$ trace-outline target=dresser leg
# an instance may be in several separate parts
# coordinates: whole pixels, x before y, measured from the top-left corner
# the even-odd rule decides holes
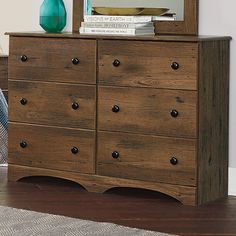
[[[83,185],[88,192],[95,193],[103,193],[109,189],[110,189],[110,187],[104,186],[98,185],[100,186],[88,185]]]

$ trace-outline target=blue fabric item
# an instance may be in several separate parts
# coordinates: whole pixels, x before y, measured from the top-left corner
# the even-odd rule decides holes
[[[8,105],[5,98],[4,93],[3,95],[1,88],[0,91],[0,122],[5,129],[8,129]]]
[[[7,145],[8,147],[8,105],[4,96],[1,89],[0,90],[0,164],[6,164],[7,160],[8,150]]]

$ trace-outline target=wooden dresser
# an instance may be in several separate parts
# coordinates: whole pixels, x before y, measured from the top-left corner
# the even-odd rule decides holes
[[[171,196],[188,205],[199,205],[226,196],[228,189],[228,131],[229,67],[229,37],[162,36],[150,37],[96,37],[73,34],[10,33],[9,77],[9,180],[16,180],[28,176],[51,176],[68,179],[79,183],[89,191],[102,192],[114,187],[135,187],[158,191]]]
[[[0,90],[1,88],[7,100],[8,94],[8,56],[4,55],[0,55]]]

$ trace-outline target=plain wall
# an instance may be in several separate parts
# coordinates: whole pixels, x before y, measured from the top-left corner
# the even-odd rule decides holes
[[[231,44],[231,57],[230,80],[230,131],[229,129],[230,143],[229,149],[230,163],[230,167],[236,167],[236,147],[235,143],[236,137],[236,105],[234,105],[236,102],[236,67],[234,66],[236,63],[236,43],[234,39],[236,36],[236,27],[235,18],[236,0],[200,0],[199,15],[199,33],[206,35],[228,35],[233,37]],[[3,35],[5,31],[29,31],[42,30],[38,24],[39,20],[39,8],[43,0],[21,0],[23,1],[16,0],[0,0],[0,45],[2,46],[4,53],[8,54],[8,37]],[[68,16],[68,21],[67,30],[71,30],[71,24],[72,0],[65,0]]]

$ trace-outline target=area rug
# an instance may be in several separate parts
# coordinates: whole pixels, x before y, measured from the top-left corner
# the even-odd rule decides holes
[[[3,236],[53,236],[108,236],[170,236],[170,234],[161,233],[157,232],[149,231],[133,228],[126,227],[110,223],[102,223],[78,219],[63,216],[41,213],[31,211],[0,206],[0,235]]]

